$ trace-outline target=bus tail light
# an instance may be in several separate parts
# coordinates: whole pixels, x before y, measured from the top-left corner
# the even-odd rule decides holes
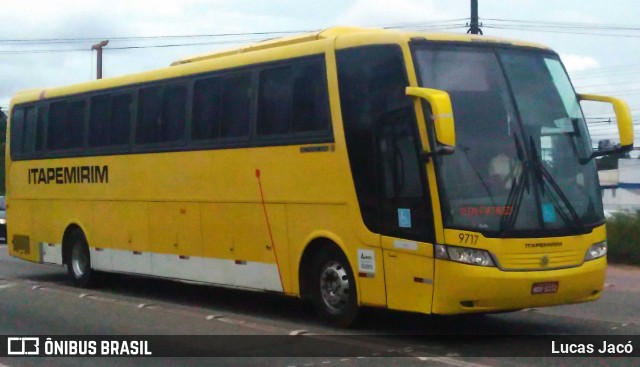
[[[476,249],[452,246],[440,245],[440,244],[435,247],[435,258],[444,259],[467,264],[490,267],[495,266],[493,259],[488,251]]]
[[[604,241],[592,245],[587,251],[585,255],[584,260],[587,261],[599,258],[605,256],[607,253],[607,243],[608,242]]]

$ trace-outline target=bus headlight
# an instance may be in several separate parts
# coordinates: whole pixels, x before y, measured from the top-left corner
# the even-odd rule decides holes
[[[0,218],[0,225],[5,225],[6,223],[6,219],[2,218]]]
[[[592,245],[587,251],[585,255],[584,260],[587,261],[599,258],[605,256],[607,253],[607,243],[608,242],[604,241]]]
[[[494,262],[488,251],[483,250],[460,247],[441,245],[436,245],[435,252],[435,258],[444,259],[467,264],[490,267],[495,266]]]

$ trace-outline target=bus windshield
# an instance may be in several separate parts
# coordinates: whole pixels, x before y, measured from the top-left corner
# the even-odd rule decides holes
[[[588,159],[591,153],[591,142],[578,100],[558,56],[550,52],[518,49],[465,46],[440,46],[432,44],[414,44],[413,52],[418,69],[421,86],[444,90],[449,93],[453,107],[457,141],[455,153],[436,157],[436,163],[444,223],[447,228],[464,229],[479,231],[490,237],[531,236],[542,230],[547,236],[551,233],[585,233],[604,220],[598,188],[597,174],[594,161]]]

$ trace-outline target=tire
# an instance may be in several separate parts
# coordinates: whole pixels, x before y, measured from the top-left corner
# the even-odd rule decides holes
[[[352,324],[356,317],[358,310],[356,285],[353,273],[345,256],[339,251],[331,249],[329,252],[322,251],[313,261],[311,277],[311,296],[312,302],[321,320],[325,323],[334,327],[345,328]]]
[[[74,285],[78,287],[89,288],[95,285],[96,274],[92,269],[89,248],[86,239],[82,231],[76,228],[69,236],[69,246],[67,264],[68,273]]]

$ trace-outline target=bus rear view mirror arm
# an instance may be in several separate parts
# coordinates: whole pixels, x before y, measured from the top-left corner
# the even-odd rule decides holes
[[[455,145],[455,126],[451,101],[447,92],[441,90],[416,87],[406,87],[406,95],[422,99],[427,102],[430,106],[432,113],[431,119],[432,119],[435,132],[435,139],[437,143],[438,147],[432,147],[432,152],[428,153],[429,155],[436,154],[449,154],[453,153]]]
[[[634,137],[633,124],[630,111],[628,105],[623,101],[617,98],[612,97],[587,94],[578,94],[579,101],[592,101],[612,104],[616,117],[618,127],[620,142],[620,147],[612,149],[601,150],[593,152],[588,160],[601,156],[627,152],[633,150]]]

